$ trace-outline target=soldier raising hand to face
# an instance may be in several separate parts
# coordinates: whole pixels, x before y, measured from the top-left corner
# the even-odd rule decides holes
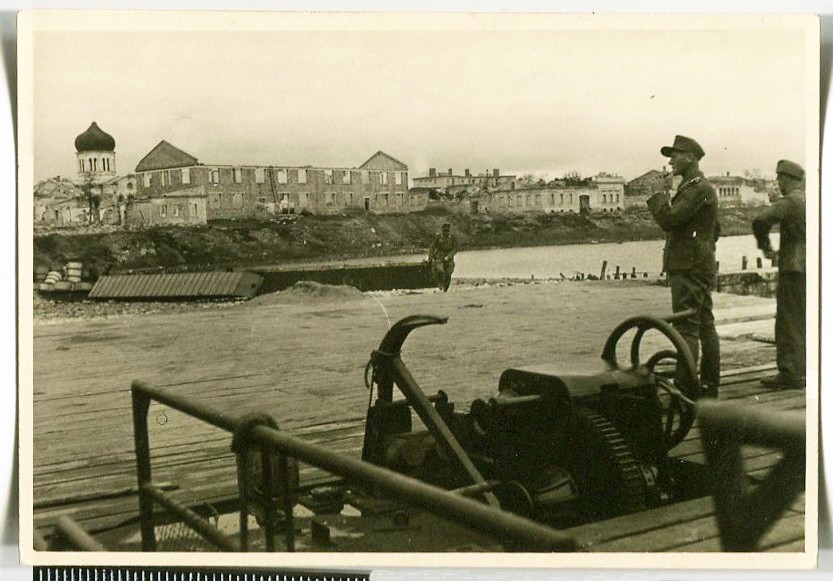
[[[715,244],[719,234],[718,203],[714,189],[699,169],[699,160],[706,154],[695,140],[678,134],[673,145],[661,148],[661,153],[668,158],[674,174],[683,178],[681,183],[671,198],[663,193],[656,194],[646,202],[655,220],[666,233],[663,270],[667,273],[671,289],[673,313],[693,309],[693,314],[673,324],[684,338],[696,363],[700,359],[700,379],[705,397],[717,397],[720,380],[720,349],[714,319],[711,293],[716,284]],[[677,366],[676,382],[685,381],[681,366]],[[702,345],[702,358],[698,357]]]

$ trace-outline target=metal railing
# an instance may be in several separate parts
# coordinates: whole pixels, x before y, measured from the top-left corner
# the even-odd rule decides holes
[[[723,551],[737,552],[757,550],[760,540],[805,489],[806,445],[805,416],[800,412],[764,412],[721,403],[704,401],[698,403],[698,419],[704,444],[709,476],[713,484],[712,491]],[[754,445],[778,450],[783,456],[754,489],[747,484],[741,451],[742,445]]]
[[[56,521],[54,530],[48,542],[38,531],[34,531],[33,540],[33,548],[37,551],[79,551],[102,552],[107,550],[105,546],[100,543],[90,535],[71,517],[64,515]]]
[[[390,470],[334,452],[283,433],[275,428],[258,425],[248,431],[247,443],[260,448],[264,455],[264,464],[268,464],[267,454],[275,453],[294,458],[403,501],[497,539],[509,550],[540,551],[576,551],[576,540],[565,533]],[[142,546],[143,551],[155,551],[157,547],[154,520],[154,505],[159,504],[210,543],[226,551],[247,551],[247,541],[240,542],[218,530],[193,511],[170,498],[152,482],[148,412],[151,400],[161,403],[233,434],[240,428],[241,420],[179,395],[149,386],[140,381],[132,384],[134,432],[136,452]],[[281,484],[270,481],[274,472],[264,465],[265,490],[277,489]],[[286,514],[288,532],[293,529],[290,509]],[[288,539],[287,550],[293,550],[293,543]]]

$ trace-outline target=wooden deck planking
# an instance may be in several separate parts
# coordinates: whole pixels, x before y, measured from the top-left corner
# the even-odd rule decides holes
[[[768,533],[764,535],[759,544],[759,552],[781,551],[781,547],[789,546],[788,551],[796,551],[796,546],[801,546],[800,552],[803,552],[804,540],[804,515],[787,514],[776,523]],[[707,538],[672,549],[681,552],[713,552],[720,551],[720,541],[715,528],[715,534]]]
[[[662,552],[666,551],[687,552],[720,551],[719,533],[714,515],[713,501],[710,496],[690,501],[631,515],[627,515],[570,529],[566,532],[574,535],[583,549],[593,552],[626,552],[631,551]],[[760,547],[762,551],[774,550],[783,545],[804,546],[804,514],[791,511],[784,515],[761,540]]]
[[[142,318],[40,326],[35,328],[35,500],[43,502],[77,494],[77,490],[105,492],[135,485],[129,382],[137,377],[239,415],[251,411],[267,411],[289,433],[359,456],[368,395],[361,380],[366,360],[388,327],[377,299],[308,306],[246,305],[181,314],[166,313]],[[380,298],[391,320],[419,311],[451,314],[449,325],[418,331],[409,339],[403,356],[426,393],[445,388],[456,404],[495,394],[500,372],[507,367],[533,364],[545,360],[597,360],[604,338],[615,322],[602,312],[586,311],[583,301],[560,302],[560,290],[530,288],[531,300],[518,302],[510,292],[495,288],[491,299],[482,299],[477,293]],[[149,417],[155,481],[178,480],[184,490],[198,490],[201,497],[212,498],[212,490],[234,491],[234,483],[214,480],[224,474],[234,477],[229,434],[167,410],[167,425],[156,425],[162,406],[152,405]],[[719,320],[755,319],[771,307],[766,300],[716,294]],[[614,292],[621,313],[667,312],[667,288],[645,288],[647,299]],[[97,509],[90,503],[82,523],[113,523],[116,519],[95,513],[112,509],[122,515],[111,500],[108,505]],[[741,375],[726,381],[725,397],[743,397],[749,389]],[[546,324],[553,314],[574,322],[580,314],[582,323],[565,336],[563,324]],[[742,341],[726,341],[724,351],[728,354],[750,348]],[[38,524],[53,522],[55,511],[35,512]],[[329,431],[334,418],[354,418]],[[306,470],[308,477],[321,471]]]
[[[171,481],[180,483],[183,493],[190,499],[220,499],[226,494],[233,494],[236,489],[233,457],[229,450],[230,434],[213,428],[213,437],[211,441],[192,436],[185,441],[170,442],[154,447],[154,478],[158,481]],[[312,442],[327,445],[336,450],[342,450],[358,457],[363,435],[363,417],[350,420],[301,428],[295,435]],[[95,531],[99,527],[107,528],[131,518],[136,509],[136,501],[120,500],[117,504],[123,508],[119,511],[110,506],[111,514],[104,518],[92,506],[86,511],[76,511],[76,518]],[[39,495],[46,497],[60,497],[101,471],[99,467],[91,466],[88,471],[78,472],[71,470],[67,473],[73,477],[62,483],[51,482],[55,488],[41,490]],[[129,474],[129,484],[133,484],[133,454],[127,454],[115,465],[109,467],[110,477],[101,479],[101,488],[107,490],[122,484],[125,473]],[[746,446],[744,452],[749,468],[766,471],[778,458],[778,454]],[[781,397],[770,397],[767,407],[788,400],[804,400],[795,392],[779,392]],[[38,515],[38,522],[48,523],[66,511],[50,510]],[[699,446],[699,432],[695,426],[687,439],[680,447],[694,445]],[[313,477],[322,478],[321,471],[306,466],[304,472],[305,479]],[[743,383],[738,385],[734,399],[742,400]],[[758,388],[750,387],[748,397],[753,397]],[[754,386],[757,379],[753,376],[745,385]],[[792,402],[791,407],[800,407],[800,403]],[[123,470],[113,470],[119,465]],[[690,515],[690,507],[684,510]]]
[[[594,551],[616,552],[637,550],[650,552],[673,551],[690,551],[719,550],[719,533],[713,512],[709,511],[705,516],[691,520],[689,515],[683,516],[680,522],[639,534],[602,542],[593,547]],[[791,512],[782,517],[761,540],[760,547],[765,550],[785,542],[803,542],[804,530],[804,515]]]

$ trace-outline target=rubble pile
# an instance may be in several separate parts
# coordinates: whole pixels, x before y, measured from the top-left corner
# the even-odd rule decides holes
[[[265,294],[252,299],[248,304],[261,305],[270,305],[288,302],[325,302],[352,300],[365,298],[366,295],[356,288],[348,285],[329,285],[311,281],[299,281],[286,289],[277,292]]]

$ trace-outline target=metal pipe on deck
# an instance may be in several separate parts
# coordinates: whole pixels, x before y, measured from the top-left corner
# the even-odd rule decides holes
[[[33,532],[33,549],[36,551],[49,551],[49,546],[44,537],[35,529]]]
[[[805,489],[806,459],[805,455],[806,435],[803,414],[797,412],[765,413],[735,405],[705,401],[698,403],[697,410],[712,488],[716,518],[720,532],[721,550],[732,552],[756,551],[765,534]],[[782,453],[781,458],[754,488],[749,486],[744,470],[741,446],[750,444],[775,449]]]
[[[171,498],[153,484],[146,484],[143,489],[143,493],[177,517],[202,537],[225,551],[240,552],[241,547],[238,542],[224,534],[207,522],[195,512],[179,502]]]
[[[91,552],[103,552],[107,550],[104,546],[97,541],[79,526],[74,520],[67,516],[62,516],[57,521],[55,535],[60,539],[66,542],[69,547],[76,550]]]
[[[785,411],[774,414],[727,404],[723,402],[699,401],[698,406],[698,415],[701,428],[713,432],[734,434],[746,444],[803,452],[806,444],[806,431],[804,413]]]

